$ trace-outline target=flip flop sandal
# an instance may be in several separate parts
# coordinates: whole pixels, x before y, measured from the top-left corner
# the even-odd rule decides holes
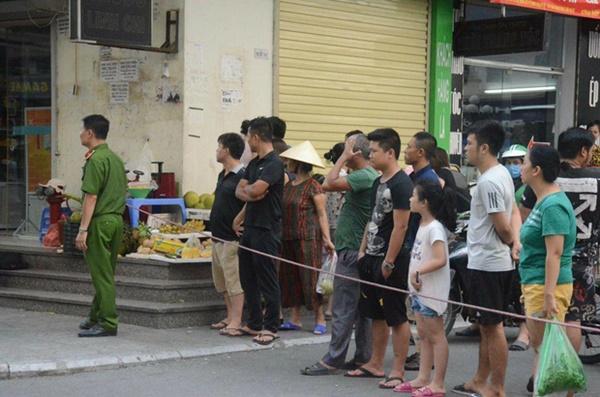
[[[414,392],[418,389],[413,386],[410,382],[405,382],[399,385],[398,385],[394,388],[394,392],[409,394],[415,393]]]
[[[246,334],[244,332],[237,328],[233,328],[227,327],[225,328],[224,328],[219,331],[220,335],[231,337],[238,337],[243,336]]]
[[[344,363],[341,369],[348,370],[354,370],[360,367],[366,363],[361,363],[357,362],[353,359]]]
[[[253,337],[253,342],[263,346],[268,346],[274,343],[275,341],[276,340],[280,338],[278,337],[280,336],[269,333],[261,333],[254,338]],[[270,338],[269,340],[265,340],[257,339],[258,338],[263,338],[266,337]]]
[[[218,322],[210,325],[210,328],[216,330],[220,330],[226,328],[229,324],[223,320],[222,320]]]
[[[471,397],[480,397],[479,393],[473,390],[465,388],[465,384],[461,384],[453,388],[453,393],[454,393]]]
[[[529,348],[529,344],[526,344],[525,342],[518,340],[517,340],[511,344],[509,348],[510,351],[527,351]]]
[[[318,362],[308,367],[307,367],[300,371],[302,375],[312,376],[333,375],[337,373],[337,369],[329,368],[326,367],[319,362]]]
[[[361,373],[358,375],[352,375],[348,372],[344,375],[345,377],[354,378],[376,378],[380,379],[385,377],[385,375],[377,375],[372,372],[369,370],[363,367],[358,367],[360,368],[355,369]]]
[[[381,383],[377,386],[382,389],[395,389],[398,385],[396,384],[392,385],[388,385],[389,382],[398,381],[402,384],[404,383],[404,379],[400,377],[386,377],[383,383]]]
[[[327,333],[327,327],[324,325],[318,324],[314,327],[313,334],[318,335],[323,335]]]
[[[424,387],[419,389],[412,393],[411,397],[445,397],[447,393],[443,392],[434,392],[428,387]]]
[[[289,321],[285,321],[287,322],[283,322],[278,328],[278,330],[285,331],[295,331],[302,330],[302,326],[291,322]]]

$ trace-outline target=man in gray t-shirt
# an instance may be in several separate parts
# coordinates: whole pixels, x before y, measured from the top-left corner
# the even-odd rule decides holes
[[[511,176],[504,166],[497,164],[483,173],[479,178],[471,202],[471,211],[467,239],[469,260],[468,269],[472,269],[490,272],[501,272],[513,270],[514,266],[510,256],[510,248],[503,240],[495,228],[494,219],[495,214],[502,215],[507,219],[511,218],[515,203],[514,196],[514,186]]]
[[[469,280],[468,292],[470,303],[481,307],[505,311],[510,300],[514,267],[510,256],[517,258],[520,250],[519,233],[521,222],[519,213],[514,200],[514,186],[509,173],[497,160],[497,155],[504,141],[504,131],[499,124],[490,121],[475,124],[469,132],[465,150],[468,161],[477,168],[481,174],[471,202],[471,217],[467,236]],[[505,395],[504,386],[508,355],[508,348],[503,327],[503,317],[486,311],[482,310],[478,314],[481,337],[478,371],[471,380],[454,388],[454,392],[465,395],[471,395],[475,393],[482,395]]]

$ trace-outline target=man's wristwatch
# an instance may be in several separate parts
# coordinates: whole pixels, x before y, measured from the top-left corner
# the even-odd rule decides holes
[[[389,270],[393,270],[395,268],[395,264],[393,263],[388,262],[384,260],[382,265],[384,269]]]
[[[81,228],[80,227],[79,232],[88,232],[88,229],[84,228]]]

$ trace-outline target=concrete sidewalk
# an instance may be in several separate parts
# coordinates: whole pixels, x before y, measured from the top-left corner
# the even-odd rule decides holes
[[[77,336],[79,323],[82,318],[43,312],[34,312],[1,307],[0,312],[0,379],[66,374],[99,369],[126,367],[148,363],[202,357],[211,355],[295,346],[329,342],[330,335],[316,336],[307,331],[287,332],[279,332],[280,338],[272,347],[261,346],[252,342],[251,337],[231,337],[223,336],[208,327],[197,327],[173,329],[154,329],[124,324],[119,325],[119,333],[117,337],[92,338],[81,338]],[[312,321],[306,319],[305,325],[312,327]]]

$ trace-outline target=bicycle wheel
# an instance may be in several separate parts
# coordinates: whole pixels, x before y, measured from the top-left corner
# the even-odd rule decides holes
[[[447,336],[452,332],[456,319],[457,315],[461,312],[461,306],[454,305],[448,304],[447,308],[443,315],[444,327],[446,335]],[[449,297],[449,299],[455,301],[460,302],[462,301],[461,296],[459,283],[455,271],[451,268],[451,287]]]

